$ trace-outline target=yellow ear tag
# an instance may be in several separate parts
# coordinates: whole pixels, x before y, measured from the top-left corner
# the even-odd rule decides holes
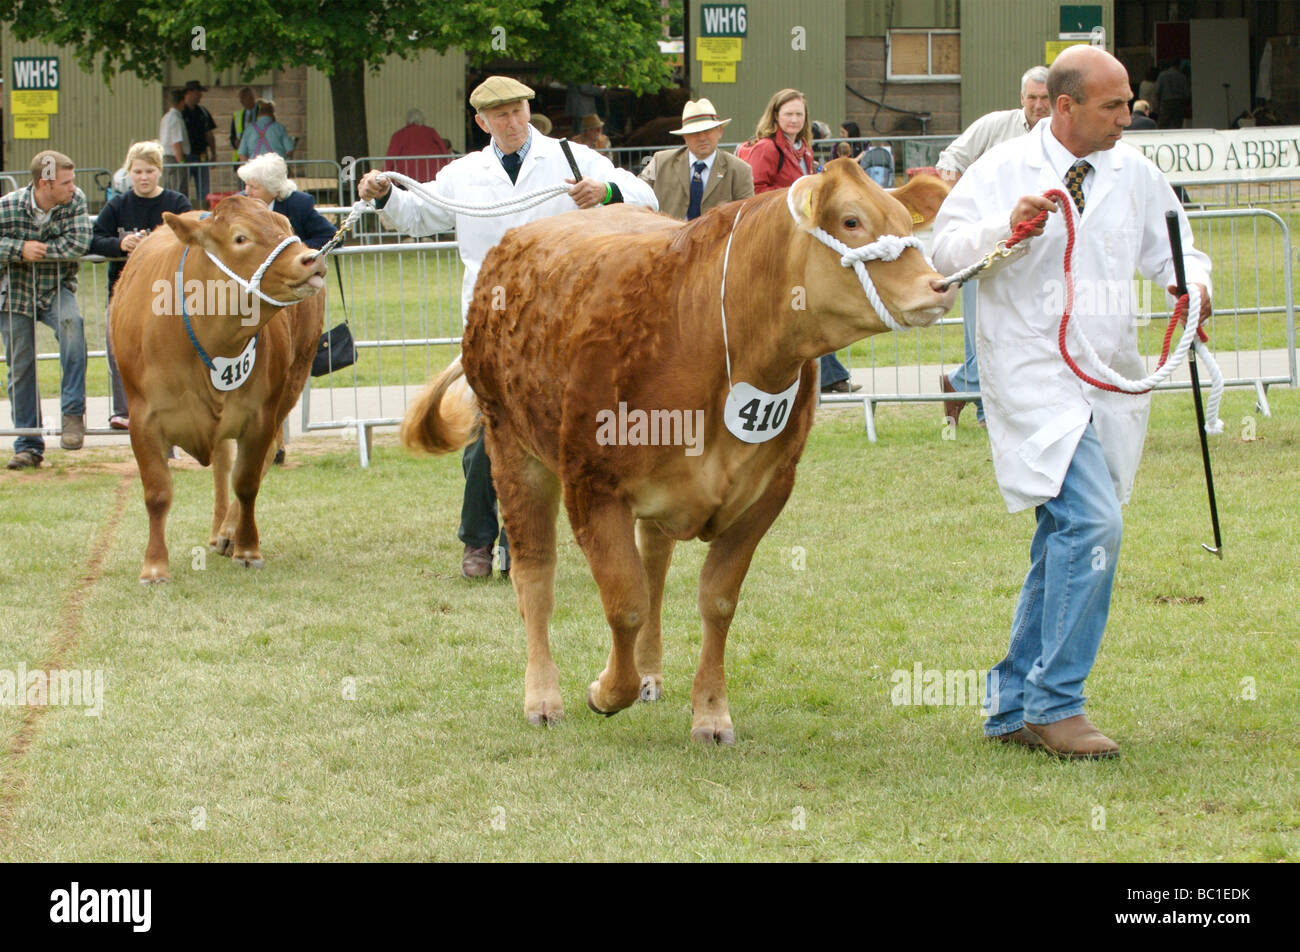
[[[806,223],[813,224],[812,195],[812,187],[805,187],[803,197],[801,204],[801,216]]]
[[[911,210],[911,220],[914,225],[922,223],[924,220],[924,216],[915,210]]]

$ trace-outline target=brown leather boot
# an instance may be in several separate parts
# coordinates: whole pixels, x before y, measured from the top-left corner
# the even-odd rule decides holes
[[[1039,737],[1045,748],[1056,755],[1070,759],[1097,759],[1117,757],[1120,753],[1119,746],[1095,727],[1085,715],[1081,714],[1048,724],[1042,725],[1025,722],[1025,728]]]
[[[1023,727],[1014,731],[998,735],[989,735],[989,740],[1007,744],[1013,744],[1033,748],[1040,748],[1044,745],[1038,735]]]
[[[944,401],[943,405],[945,420],[951,418],[954,426],[956,425],[961,413],[965,406],[965,401]],[[947,374],[941,374],[941,393],[953,393],[957,392],[950,382],[948,378]]]
[[[466,578],[486,578],[492,575],[492,546],[473,546],[465,545],[462,566],[462,575]]]

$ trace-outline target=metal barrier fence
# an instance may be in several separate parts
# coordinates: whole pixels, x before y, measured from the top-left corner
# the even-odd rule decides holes
[[[240,161],[166,163],[161,183],[164,187],[173,188],[188,195],[196,208],[201,208],[206,196],[190,194],[196,183],[192,171],[203,169],[209,170],[207,193],[221,194],[238,192],[243,189],[243,182],[238,178],[237,169],[244,164]],[[337,161],[326,159],[286,159],[290,179],[294,180],[300,190],[310,192],[320,203],[341,204],[348,200],[342,166]],[[176,179],[183,177],[184,188],[176,188]]]
[[[443,368],[459,350],[461,265],[455,241],[410,241],[340,247],[330,265],[342,275],[345,299],[341,301],[335,279],[327,282],[327,326],[347,317],[359,351],[356,365],[310,382],[301,399],[301,428],[305,432],[341,431],[356,439],[362,465],[368,465],[374,427],[398,425],[408,404],[430,375]],[[1270,209],[1235,209],[1190,213],[1198,245],[1214,262],[1215,315],[1209,326],[1212,346],[1229,387],[1254,387],[1261,412],[1268,414],[1267,390],[1272,384],[1298,385],[1292,266],[1299,267],[1291,240],[1289,221]],[[956,312],[930,328],[872,337],[839,353],[864,390],[859,394],[823,395],[824,404],[862,404],[868,437],[876,440],[875,406],[880,403],[931,403],[953,398],[937,389],[939,376],[963,361],[962,319]],[[103,393],[106,272],[104,258],[82,258],[78,298],[91,360],[90,390]],[[1140,295],[1139,342],[1151,368],[1159,351],[1166,314],[1162,290],[1148,287]],[[37,329],[38,361],[57,361],[49,330]],[[1187,389],[1186,380],[1164,384],[1161,389]],[[50,438],[59,430],[48,425],[36,431]],[[18,316],[0,309],[0,324]],[[90,434],[122,434],[93,427]],[[0,435],[17,435],[11,427]],[[47,391],[53,375],[46,373]]]

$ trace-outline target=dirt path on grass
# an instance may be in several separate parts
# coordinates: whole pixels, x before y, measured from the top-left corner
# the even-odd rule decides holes
[[[65,662],[74,652],[83,629],[83,609],[92,589],[102,575],[104,564],[123,516],[131,490],[137,480],[133,471],[123,474],[119,480],[108,517],[100,528],[81,571],[59,614],[57,626],[45,658],[39,670],[46,672],[63,668]],[[23,771],[24,755],[34,740],[41,717],[51,705],[25,705],[20,726],[7,746],[5,762],[0,770],[0,845],[8,841],[15,809],[25,786]],[[17,691],[26,691],[26,685],[15,685]]]

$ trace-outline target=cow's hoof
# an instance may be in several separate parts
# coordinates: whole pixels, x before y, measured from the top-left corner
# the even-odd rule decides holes
[[[229,537],[218,537],[216,540],[209,543],[209,550],[214,553],[223,556],[231,556],[233,552],[233,538]]]
[[[253,569],[262,569],[264,566],[264,561],[261,557],[235,556],[233,559],[234,564]]]
[[[526,712],[529,724],[535,726],[555,726],[563,719],[564,713],[562,707],[554,706],[546,702],[542,702],[538,709]]]
[[[646,702],[652,702],[660,700],[663,696],[662,677],[647,675],[642,677],[639,695],[639,700]]]
[[[710,718],[694,726],[691,731],[691,739],[697,743],[730,746],[735,744],[735,733],[729,719],[714,719]]]
[[[159,576],[141,576],[138,583],[143,586],[153,586],[167,584],[172,580],[164,574]]]
[[[606,717],[610,717],[617,713],[620,708],[616,708],[612,710],[604,710],[598,706],[595,701],[595,693],[599,688],[599,681],[594,681],[588,687],[586,695],[586,702],[588,707],[594,712],[602,715]]]

